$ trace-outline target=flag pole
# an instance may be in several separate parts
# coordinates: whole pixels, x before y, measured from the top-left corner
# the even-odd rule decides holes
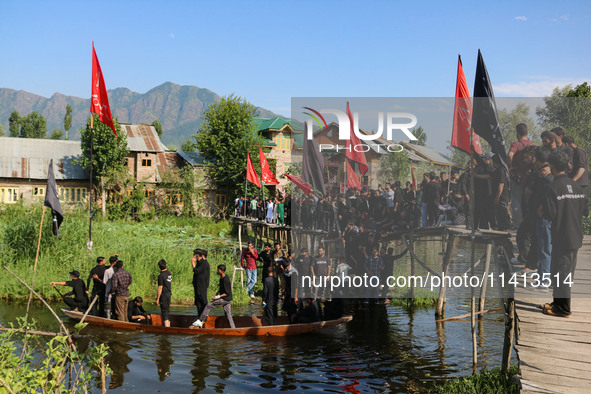
[[[245,184],[245,197],[243,205],[244,207],[244,215],[246,218],[247,206],[246,208],[247,198],[247,194],[248,174],[246,175]],[[248,157],[247,159],[247,173],[248,171]]]
[[[472,161],[473,161],[474,152],[473,143],[472,144],[473,138],[473,129],[470,129],[470,161],[469,163],[471,183],[470,188],[470,192],[469,196],[471,200],[469,206],[471,217],[471,231],[474,235],[476,231],[475,224],[475,214],[474,177],[473,171],[474,171],[473,165]]]
[[[89,197],[89,208],[88,206],[89,212],[89,228],[87,248],[89,252],[92,250],[92,193],[93,185],[92,181],[93,171],[93,115],[91,111],[90,128],[90,166]]]

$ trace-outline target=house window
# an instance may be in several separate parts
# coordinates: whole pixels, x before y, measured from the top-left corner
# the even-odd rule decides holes
[[[152,165],[152,160],[150,159],[142,159],[142,167],[151,167]]]
[[[147,189],[145,190],[144,191],[145,197],[150,198],[150,197],[154,197],[155,195],[155,190],[153,189]]]
[[[287,151],[291,150],[291,141],[290,137],[286,136],[277,136],[275,140],[278,149],[283,151]]]
[[[45,187],[34,187],[32,191],[33,196],[38,196],[42,197],[45,196]]]
[[[59,196],[60,202],[70,203],[83,202],[86,200],[87,189],[85,188],[63,187],[59,187]]]
[[[216,194],[215,197],[215,204],[218,206],[225,206],[226,204],[226,195],[224,194]]]
[[[128,167],[128,158],[125,158],[124,161],[124,166],[127,167]]]
[[[0,203],[5,203],[9,204],[12,203],[16,203],[18,200],[19,195],[18,193],[19,189],[17,188],[12,187],[8,187],[6,188],[0,188]]]
[[[181,198],[181,194],[175,193],[167,193],[166,196],[167,200],[169,205],[176,206],[180,206],[182,205]]]

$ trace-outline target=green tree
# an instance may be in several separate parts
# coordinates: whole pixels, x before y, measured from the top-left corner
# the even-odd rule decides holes
[[[163,133],[163,131],[162,126],[160,121],[156,119],[152,123],[152,125],[155,129],[158,134],[159,138],[161,138]]]
[[[6,136],[6,130],[2,124],[0,122],[0,137]]]
[[[562,127],[568,135],[573,136],[578,144],[585,149],[591,148],[591,98],[591,88],[586,82],[573,88],[570,84],[561,89],[555,88],[551,95],[544,98],[545,107],[537,107],[536,112],[540,124],[547,129],[558,126]]]
[[[231,190],[243,190],[246,173],[246,160],[247,152],[251,153],[253,161],[258,160],[258,144],[263,142],[263,138],[258,134],[254,119],[256,108],[245,99],[231,95],[222,98],[208,107],[203,113],[202,118],[203,122],[198,134],[193,135],[199,150],[210,167],[212,177],[218,184],[232,187]]]
[[[180,151],[191,152],[195,151],[197,147],[195,143],[189,139],[185,140],[181,147]]]
[[[20,133],[21,125],[21,119],[20,115],[18,111],[15,110],[10,113],[9,122],[10,137],[18,137]]]
[[[392,183],[397,180],[404,181],[410,178],[410,168],[409,159],[406,153],[403,151],[401,152],[385,154],[380,159],[380,164],[379,179],[382,184],[389,182]]]
[[[506,147],[510,147],[512,143],[517,140],[516,133],[516,126],[521,123],[527,124],[528,129],[528,133],[533,142],[539,142],[539,133],[534,119],[530,117],[530,107],[523,103],[519,103],[510,111],[506,109],[499,109],[498,112],[499,126],[504,139]]]
[[[25,117],[20,119],[20,132],[19,137],[26,138],[46,138],[47,132],[46,119],[40,114],[35,111],[33,111]]]
[[[64,136],[64,132],[63,131],[58,129],[54,129],[51,135],[50,134],[50,139],[55,140],[60,140]]]
[[[98,115],[93,114],[94,120],[94,130],[92,131],[93,141],[93,157],[92,164],[94,180],[100,180],[102,201],[101,202],[103,217],[106,214],[104,177],[110,173],[124,166],[124,158],[129,154],[127,143],[127,135],[121,128],[116,118],[114,122],[118,137],[118,139],[109,127],[98,120]],[[90,119],[88,119],[85,128],[80,129],[81,137],[82,156],[79,163],[86,170],[90,170],[90,140],[91,138]]]
[[[411,131],[413,135],[418,139],[416,140],[410,141],[411,143],[422,146],[425,146],[427,141],[427,136],[422,126],[418,126],[420,127],[415,128]]]
[[[66,113],[64,117],[65,140],[68,140],[68,132],[71,127],[72,121],[72,108],[70,104],[67,104],[66,109]]]

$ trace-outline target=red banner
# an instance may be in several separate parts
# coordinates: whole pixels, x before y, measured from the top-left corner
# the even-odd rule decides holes
[[[261,186],[260,181],[257,174],[255,170],[249,153],[247,153],[247,170],[246,177],[247,181],[248,181],[254,184],[260,188]]]
[[[416,190],[416,180],[414,172],[414,168],[411,161],[411,170],[412,188],[414,190]]]
[[[347,114],[349,118],[350,122],[350,137],[346,141],[346,145],[345,156],[347,159],[358,163],[361,176],[362,176],[367,172],[368,168],[367,162],[365,156],[364,152],[357,152],[355,149],[356,146],[361,146],[361,142],[359,138],[355,133],[354,128],[354,119],[349,107],[349,102],[347,102]]]
[[[299,177],[287,174],[285,176],[293,182],[298,188],[302,190],[304,194],[308,196],[311,192],[311,186],[305,182],[300,179]]]
[[[346,160],[347,172],[347,187],[350,188],[357,189],[361,190],[361,185],[360,180],[356,173],[351,165],[349,160]]]
[[[110,127],[117,137],[117,134],[114,125],[109,104],[106,86],[104,80],[102,72],[94,47],[94,41],[92,47],[93,51],[92,60],[92,79],[91,102],[90,112],[98,115],[100,121]]]
[[[260,160],[261,166],[261,177],[263,182],[269,184],[275,185],[279,184],[273,173],[269,167],[269,165],[265,155],[261,148],[259,143]]]
[[[453,124],[451,145],[471,154],[470,143],[470,134],[472,134],[472,143],[474,147],[474,151],[480,155],[482,152],[479,137],[472,131],[471,133],[472,105],[466,79],[463,70],[460,56],[458,54],[458,65]]]

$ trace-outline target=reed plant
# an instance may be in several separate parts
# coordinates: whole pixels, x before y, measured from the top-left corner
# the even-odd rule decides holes
[[[133,282],[129,289],[131,297],[142,296],[146,302],[154,302],[156,297],[158,269],[157,262],[161,259],[165,259],[173,276],[172,291],[172,304],[189,304],[194,302],[191,259],[193,250],[198,247],[207,250],[211,271],[209,294],[212,298],[218,287],[217,265],[226,264],[228,275],[232,278],[234,267],[238,266],[234,239],[230,237],[232,226],[228,221],[215,222],[207,219],[162,216],[140,222],[128,220],[104,220],[99,217],[93,218],[92,231],[93,246],[91,251],[87,251],[88,227],[87,211],[80,209],[64,210],[64,220],[59,230],[60,238],[54,237],[51,230],[52,220],[50,211],[46,211],[42,235],[35,289],[46,298],[56,298],[59,294],[48,284],[52,281],[69,280],[69,271],[78,270],[81,274],[81,279],[86,280],[99,255],[108,258],[116,253],[124,263],[124,268],[132,274]],[[16,204],[0,208],[0,266],[7,266],[17,275],[31,283],[42,210],[41,204],[25,206]],[[0,274],[0,297],[7,299],[25,299],[29,294],[16,280],[1,269]],[[234,304],[246,304],[249,300],[240,283],[240,275],[237,271],[234,287]]]

